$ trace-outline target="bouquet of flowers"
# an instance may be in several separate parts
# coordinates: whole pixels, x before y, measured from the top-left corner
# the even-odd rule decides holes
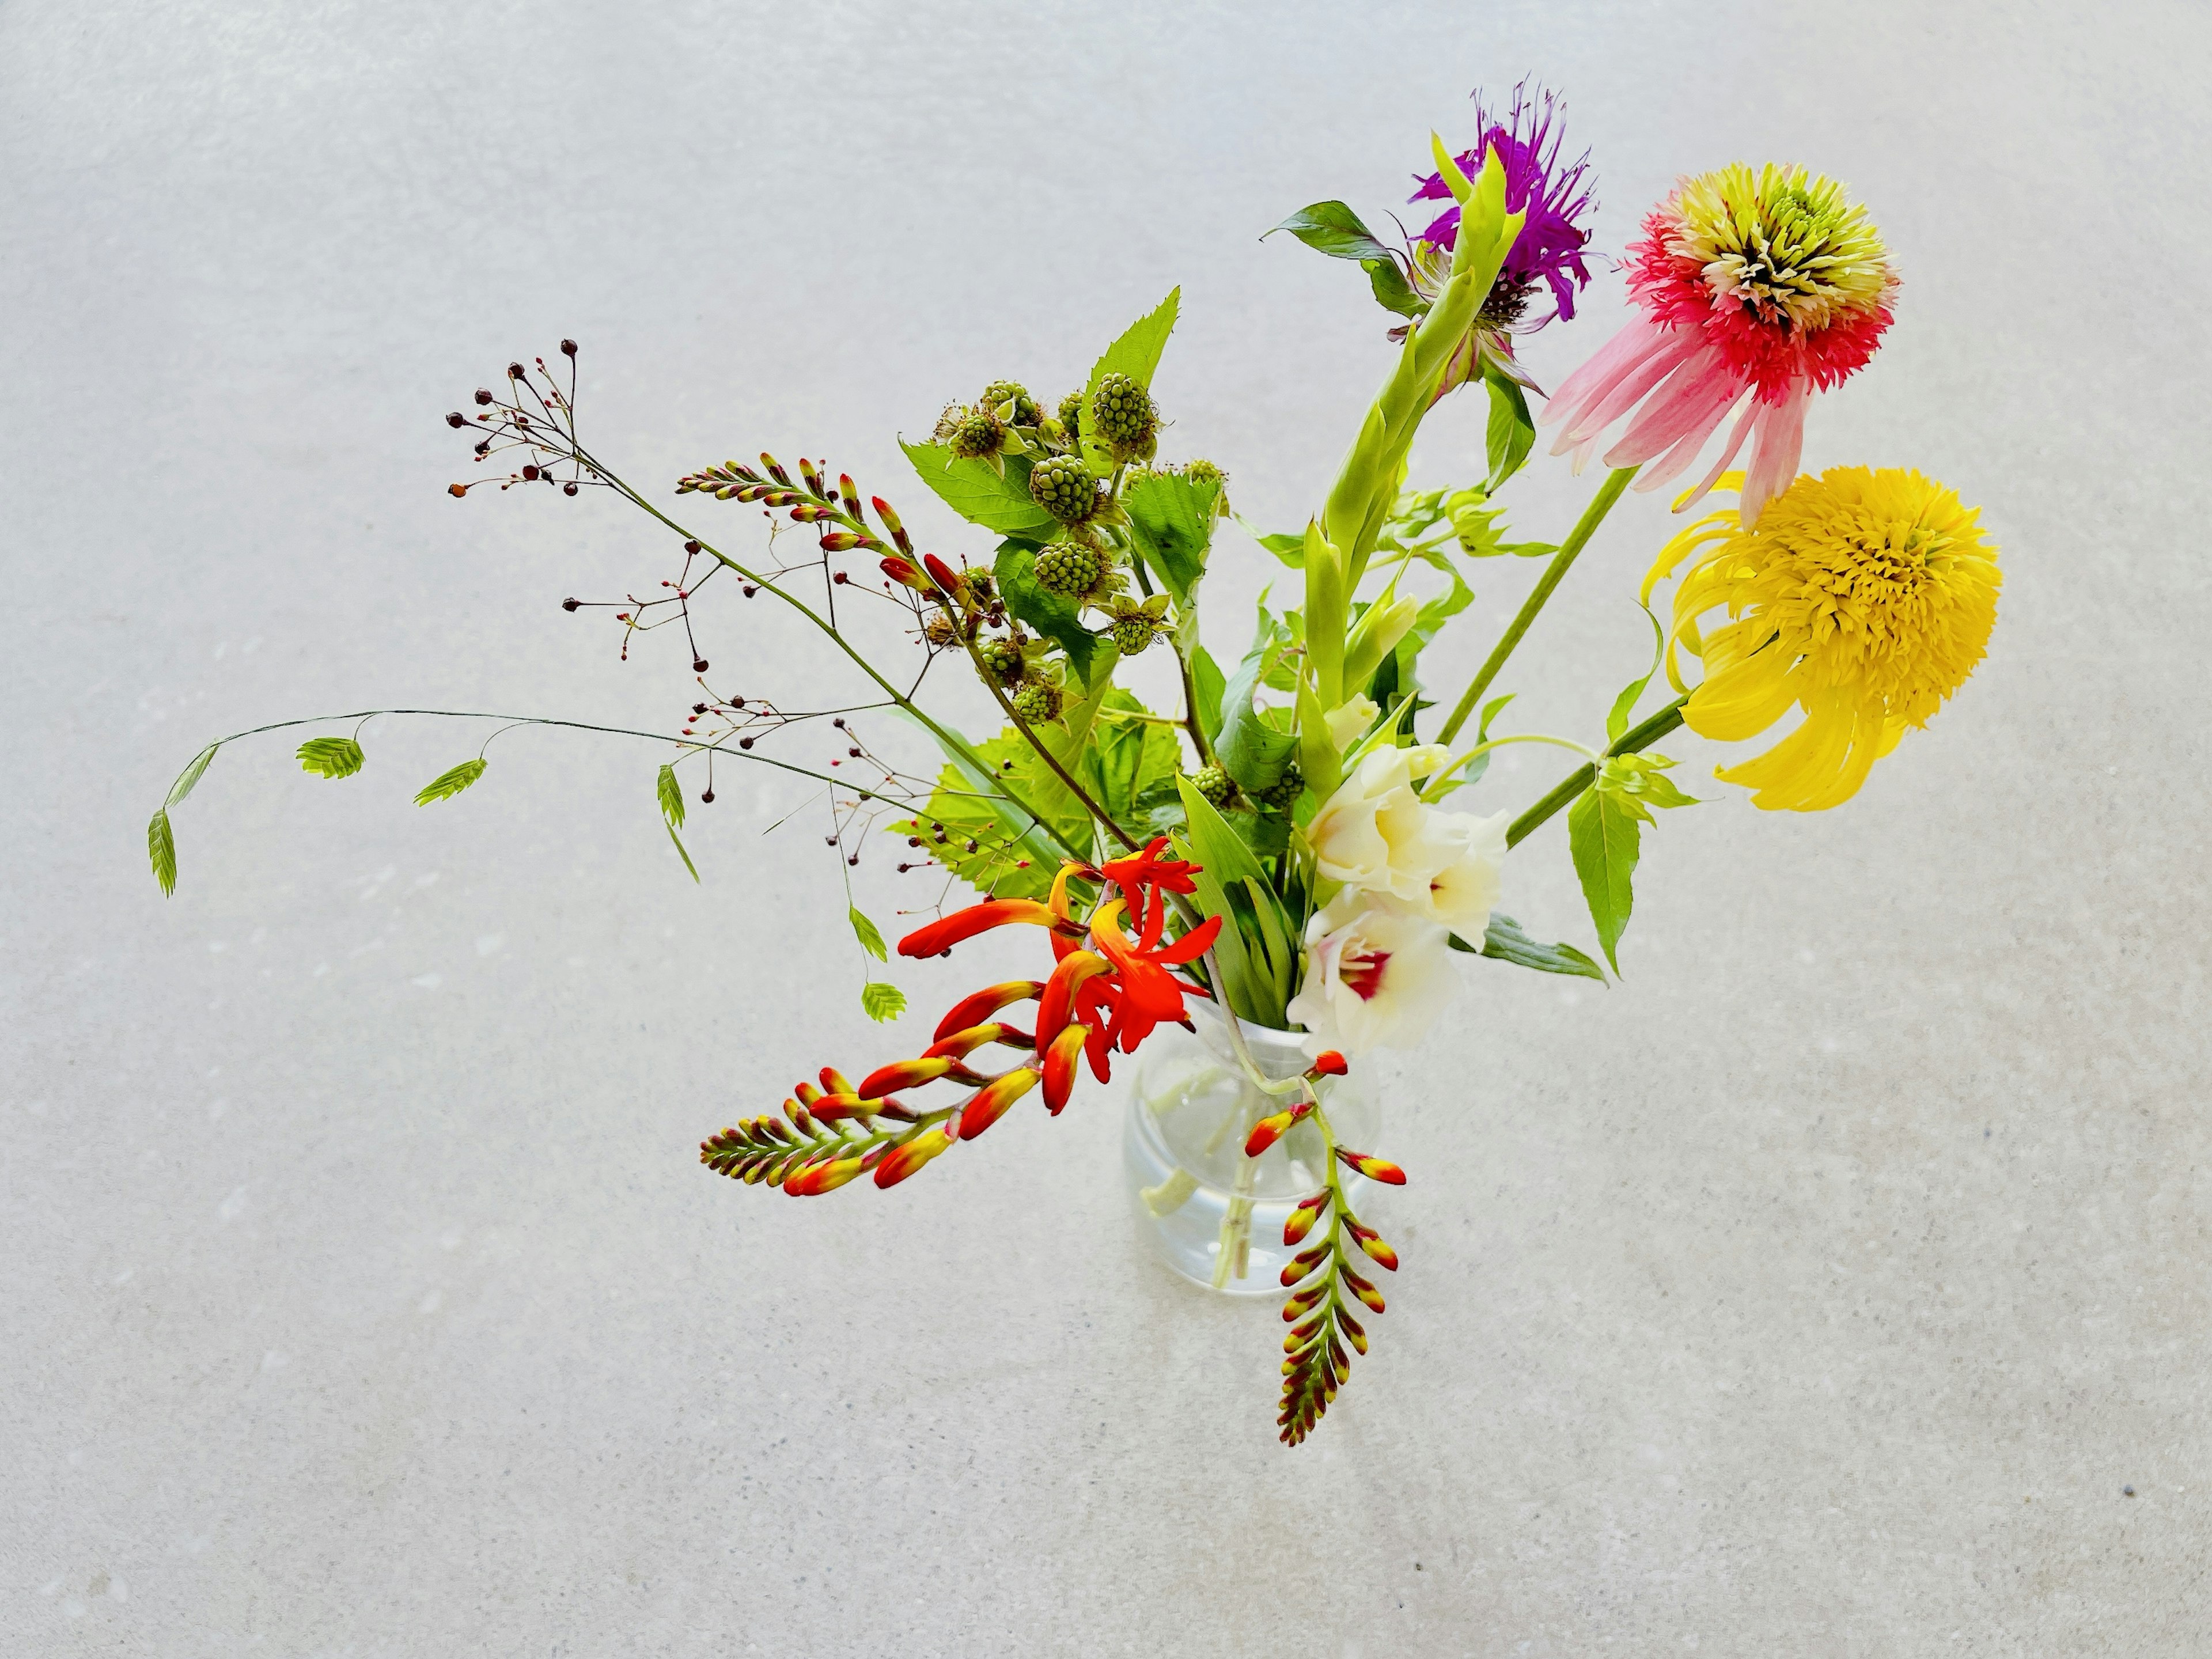
[[[1531,938],[1498,909],[1509,851],[1561,811],[1599,953],[1615,970],[1644,830],[1692,800],[1655,744],[1679,728],[1761,750],[1715,772],[1764,810],[1832,808],[1969,676],[1990,636],[2000,579],[1996,551],[1953,491],[1908,469],[1796,470],[1809,403],[1868,362],[1890,324],[1899,279],[1865,210],[1803,167],[1737,165],[1680,180],[1626,253],[1634,319],[1546,398],[1516,356],[1516,337],[1573,314],[1589,274],[1588,157],[1563,162],[1555,101],[1520,93],[1457,154],[1439,137],[1413,200],[1444,205],[1425,228],[1393,246],[1340,201],[1311,204],[1276,228],[1361,269],[1394,325],[1389,369],[1334,482],[1300,532],[1251,534],[1225,556],[1279,561],[1297,603],[1261,606],[1241,657],[1212,655],[1200,623],[1205,580],[1236,525],[1221,465],[1166,455],[1152,382],[1176,318],[1177,292],[1125,331],[1057,403],[1002,378],[945,409],[926,440],[902,443],[917,478],[976,531],[964,546],[923,550],[890,505],[818,461],[722,463],[678,480],[676,495],[756,504],[770,517],[765,550],[732,554],[627,483],[580,435],[573,341],[447,416],[492,473],[450,488],[611,489],[659,523],[682,552],[652,597],[563,605],[611,611],[623,641],[676,625],[694,678],[680,731],[630,733],[668,745],[656,793],[667,836],[691,876],[684,776],[709,803],[718,760],[801,774],[828,793],[850,927],[873,962],[890,959],[882,932],[852,899],[848,871],[872,831],[902,843],[900,872],[935,872],[977,896],[905,933],[897,953],[927,959],[1004,926],[1037,928],[1034,975],[981,987],[945,1011],[919,1053],[849,1073],[829,1065],[773,1109],[708,1136],[700,1157],[715,1172],[803,1197],[907,1182],[1034,1095],[1052,1115],[1164,1027],[1209,1021],[1241,1065],[1253,1106],[1236,1125],[1248,1160],[1295,1138],[1310,1188],[1284,1209],[1282,1440],[1299,1443],[1328,1407],[1383,1300],[1368,1272],[1397,1269],[1397,1254],[1352,1207],[1368,1183],[1403,1184],[1399,1167],[1339,1140],[1331,1092],[1376,1048],[1417,1043],[1451,1001],[1455,951],[1530,970],[1605,979],[1597,955]],[[1584,737],[1503,729],[1510,694],[1491,695],[1536,618],[1623,492],[1675,484],[1726,428],[1717,454],[1674,504],[1705,509],[1657,551],[1641,586],[1656,648],[1640,672],[1600,668]],[[717,680],[697,641],[698,606],[732,590],[785,605],[872,690],[853,706],[801,709]],[[1604,441],[1603,475],[1584,513],[1558,544],[1511,538],[1499,500],[1546,427],[1578,472]],[[1429,647],[1473,614],[1470,563],[1525,558],[1539,573],[1468,684],[1429,696],[1421,673]],[[1409,488],[1407,455],[1429,410],[1462,392],[1488,402],[1483,474],[1451,489]],[[1534,742],[1571,751],[1566,774],[1533,803],[1462,811],[1500,746]],[[301,766],[329,780],[362,772],[361,723],[394,712],[603,731],[586,722],[448,711],[370,711],[298,747]],[[994,731],[963,733],[931,708],[924,686],[945,671],[979,681],[999,711]],[[154,873],[173,891],[177,862],[170,817],[230,737],[188,764],[149,828]],[[1172,659],[1176,707],[1147,708],[1124,672],[1143,657]],[[1253,1206],[1240,1197],[1224,1219],[1217,1279],[1243,1267]],[[483,746],[415,796],[426,805],[471,789],[488,769]],[[870,973],[861,1006],[878,1022],[904,1012],[903,993]],[[1293,1066],[1257,1064],[1255,1036],[1294,1033]]]

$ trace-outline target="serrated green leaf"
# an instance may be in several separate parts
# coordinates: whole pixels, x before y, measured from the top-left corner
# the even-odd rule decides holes
[[[419,806],[449,799],[471,786],[486,771],[487,761],[480,757],[462,762],[435,778],[416,794],[415,802]]]
[[[172,787],[166,799],[166,805],[175,805],[185,800],[207,771],[221,745],[217,743],[210,744],[203,750],[179,775]]]
[[[670,839],[696,884],[699,883],[700,878],[697,870],[672,824],[665,824]]]
[[[680,828],[685,821],[686,807],[682,790],[672,764],[665,763],[659,767],[657,780],[657,795],[659,806],[672,830]]]
[[[1009,611],[1065,651],[1079,680],[1089,685],[1101,641],[1084,626],[1079,608],[1073,600],[1040,587],[1032,575],[1036,548],[1018,540],[1001,544],[994,560],[994,575]]]
[[[1122,373],[1148,389],[1177,316],[1180,294],[1179,285],[1154,309],[1132,325],[1107,349],[1094,366],[1085,386],[1085,404],[1086,410],[1100,380],[1108,374]]]
[[[1483,373],[1490,404],[1486,438],[1489,474],[1484,488],[1492,495],[1522,466],[1531,451],[1536,434],[1522,387],[1486,358]]]
[[[306,740],[296,752],[303,770],[330,779],[340,779],[360,772],[366,762],[361,745],[351,738],[320,737]]]
[[[1575,801],[1569,812],[1569,835],[1572,860],[1607,959],[1619,974],[1616,947],[1632,911],[1632,876],[1639,857],[1640,823],[1650,817],[1638,802],[1617,790],[1593,786]]]
[[[880,1023],[897,1018],[902,1015],[908,1006],[906,996],[896,986],[887,982],[871,981],[863,987],[861,1000],[864,1011],[872,1020]]]
[[[1330,257],[1358,263],[1367,271],[1376,299],[1386,309],[1400,316],[1418,317],[1427,310],[1427,303],[1413,289],[1395,252],[1376,240],[1354,211],[1340,200],[1313,204],[1300,210],[1265,234],[1287,230],[1305,245]]]
[[[1203,575],[1221,486],[1217,480],[1194,481],[1178,473],[1146,472],[1126,485],[1121,498],[1138,551],[1180,606],[1188,607],[1194,590]]]
[[[980,459],[954,457],[949,447],[933,443],[908,443],[902,440],[901,446],[919,475],[953,510],[969,521],[1001,534],[1048,538],[1057,529],[1056,521],[1030,496],[1029,478],[1031,464],[1024,456],[1000,456],[1003,471]]]
[[[148,848],[152,872],[166,896],[173,896],[177,878],[177,866],[173,830],[165,807],[157,811],[149,822],[148,831]]]
[[[887,961],[887,948],[883,937],[874,922],[855,906],[848,906],[848,920],[858,939],[863,947],[878,961]]]
[[[1137,696],[1117,686],[1105,696],[1096,726],[1097,739],[1085,755],[1079,774],[1108,814],[1128,829],[1140,822],[1148,805],[1163,792],[1173,793],[1173,781],[1180,763],[1180,745],[1173,728],[1152,720],[1118,720],[1115,714],[1148,714]]]
[[[1242,788],[1256,794],[1275,787],[1298,748],[1297,735],[1264,723],[1254,704],[1255,694],[1270,659],[1278,653],[1284,636],[1279,623],[1268,614],[1263,599],[1260,605],[1253,644],[1222,693],[1214,740],[1218,761]]]
[[[1564,944],[1544,945],[1528,935],[1513,919],[1494,912],[1490,918],[1483,944],[1479,947],[1454,933],[1448,940],[1452,949],[1544,972],[1592,978],[1604,984],[1606,975],[1595,962],[1576,948]]]
[[[1048,892],[1063,856],[1048,835],[991,788],[991,777],[1005,778],[1029,800],[1030,769],[1042,766],[1018,733],[1008,727],[999,738],[972,747],[975,766],[939,737],[949,761],[921,814],[885,826],[891,834],[921,839],[923,851],[986,897],[1043,897]],[[1054,825],[1079,845],[1089,832],[1087,814],[1080,821]]]

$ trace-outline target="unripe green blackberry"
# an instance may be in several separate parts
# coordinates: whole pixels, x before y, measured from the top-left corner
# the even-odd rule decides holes
[[[1060,712],[1062,696],[1058,688],[1048,683],[1037,682],[1023,686],[1011,699],[1012,709],[1024,721],[1032,725],[1049,722],[1056,719]]]
[[[1058,521],[1071,525],[1084,523],[1096,515],[1099,504],[1097,483],[1080,457],[1067,455],[1050,458],[1038,463],[1030,475],[1030,488],[1033,499]]]
[[[1024,655],[1021,641],[1014,638],[991,638],[980,642],[979,653],[986,667],[1003,682],[1011,684],[1018,679],[1024,670]]]
[[[1035,426],[1039,419],[1039,408],[1025,387],[1010,380],[995,380],[983,390],[980,400],[981,406],[995,414],[1004,406],[1011,403],[1013,406],[1011,415],[1012,423],[1018,426]]]
[[[1116,373],[1102,377],[1091,399],[1091,428],[1100,441],[1116,453],[1133,453],[1142,450],[1152,441],[1157,429],[1157,412],[1146,390],[1128,375]]]
[[[1287,764],[1277,784],[1260,793],[1258,798],[1261,803],[1277,811],[1286,815],[1291,812],[1304,787],[1302,772],[1295,761]]]
[[[1237,786],[1225,769],[1218,765],[1209,765],[1191,775],[1192,786],[1211,805],[1218,809],[1226,809],[1237,797]]]
[[[1076,599],[1091,592],[1097,586],[1103,569],[1103,556],[1094,549],[1073,541],[1059,541],[1047,546],[1036,556],[1032,574],[1037,586],[1050,592]]]
[[[1000,453],[1004,441],[1004,429],[995,414],[988,406],[971,410],[953,425],[948,442],[956,458],[979,459]]]
[[[1227,481],[1225,472],[1216,464],[1206,459],[1194,459],[1186,464],[1182,470],[1186,477],[1194,483],[1202,483],[1211,482],[1225,485]]]
[[[1126,657],[1139,653],[1148,648],[1158,634],[1158,625],[1151,617],[1139,614],[1122,617],[1111,624],[1111,635],[1121,654]]]
[[[1079,391],[1068,393],[1060,401],[1057,410],[1057,416],[1071,444],[1079,440],[1084,399],[1082,392]]]

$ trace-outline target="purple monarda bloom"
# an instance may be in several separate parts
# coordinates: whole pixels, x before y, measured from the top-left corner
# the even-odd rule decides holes
[[[1481,313],[1495,349],[1505,331],[1531,332],[1555,317],[1573,319],[1576,291],[1590,281],[1583,254],[1590,235],[1575,222],[1593,206],[1587,179],[1589,152],[1563,167],[1559,163],[1560,137],[1555,127],[1557,99],[1539,87],[1532,96],[1525,82],[1516,87],[1509,112],[1502,121],[1484,107],[1479,89],[1474,95],[1480,134],[1476,144],[1456,160],[1470,178],[1480,171],[1486,150],[1496,150],[1506,174],[1505,208],[1528,216]],[[1421,233],[1415,249],[1416,270],[1438,264],[1433,254],[1423,259],[1424,247],[1448,252],[1455,240],[1461,211],[1455,203]],[[1439,174],[1424,178],[1411,201],[1449,200],[1450,193]],[[1539,284],[1549,289],[1548,303],[1538,299]]]

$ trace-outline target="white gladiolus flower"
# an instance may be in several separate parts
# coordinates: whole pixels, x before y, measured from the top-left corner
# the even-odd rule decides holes
[[[1303,1045],[1310,1054],[1331,1048],[1355,1056],[1378,1046],[1410,1047],[1425,1036],[1456,987],[1444,926],[1354,890],[1346,890],[1311,919],[1307,930],[1307,966],[1303,988],[1287,1006],[1287,1017],[1310,1032]]]
[[[1377,704],[1363,694],[1357,694],[1324,717],[1324,724],[1331,743],[1340,750],[1348,748],[1368,732],[1380,711]]]
[[[1452,856],[1430,873],[1424,892],[1407,901],[1407,906],[1479,945],[1502,888],[1501,864],[1507,849],[1508,812],[1486,817],[1431,811],[1420,841],[1424,846],[1451,848]]]
[[[1413,785],[1449,757],[1439,744],[1406,748],[1382,746],[1369,752],[1317,812],[1304,833],[1316,853],[1318,873],[1351,886],[1421,904],[1428,903],[1431,881],[1439,872],[1462,860],[1474,841],[1479,820],[1437,811],[1420,801]]]

